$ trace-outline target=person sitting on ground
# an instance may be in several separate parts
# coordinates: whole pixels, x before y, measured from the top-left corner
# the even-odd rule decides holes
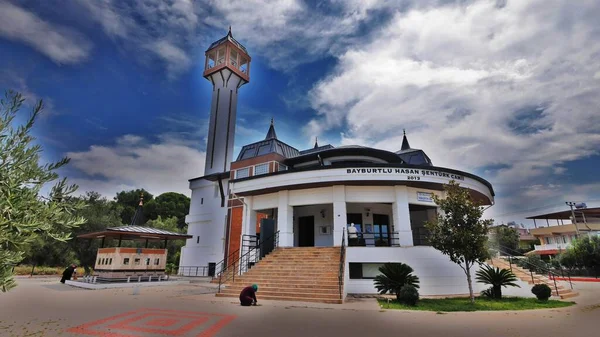
[[[241,292],[239,297],[240,299],[241,305],[244,306],[257,305],[256,293],[258,289],[258,285],[254,284],[251,286],[245,287]]]
[[[61,283],[65,283],[66,280],[70,280],[72,276],[76,269],[76,265],[74,264],[70,265],[72,266],[67,267],[64,271],[62,275],[62,279],[60,281]]]

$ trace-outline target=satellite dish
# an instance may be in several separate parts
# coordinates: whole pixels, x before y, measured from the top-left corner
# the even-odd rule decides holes
[[[576,209],[580,209],[584,208],[583,209],[587,208],[587,207],[586,203],[577,203],[576,205],[575,203],[575,207]]]

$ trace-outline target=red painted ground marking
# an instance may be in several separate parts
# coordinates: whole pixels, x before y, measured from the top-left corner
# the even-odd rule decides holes
[[[155,319],[145,324],[148,326],[167,327],[168,327],[173,325],[177,323],[178,321],[179,320],[171,319]]]
[[[600,279],[592,278],[576,277],[572,277],[571,276],[570,281],[575,282],[600,282]],[[552,277],[549,279],[555,279],[558,281],[569,281],[569,278],[563,277]]]
[[[161,316],[181,317],[188,318],[196,318],[180,328],[174,330],[160,329],[155,329],[143,327],[137,327],[130,324],[136,322],[148,317],[156,316],[158,315],[153,313],[143,314],[143,315],[126,320],[119,323],[108,326],[110,328],[133,331],[142,332],[147,332],[161,334],[168,336],[179,336],[184,334],[203,324],[209,320],[209,318],[205,316],[193,316],[185,315],[186,316],[170,314],[168,315],[162,314],[158,314]],[[177,323],[183,320],[176,320]]]
[[[157,333],[166,336],[175,336],[180,335],[200,326],[210,320],[211,316],[220,318],[214,323],[209,323],[196,337],[211,337],[237,317],[236,316],[223,314],[204,313],[191,311],[181,311],[162,309],[154,309],[146,308],[113,316],[92,322],[87,323],[65,330],[68,332],[79,334],[109,337],[139,337],[139,335],[133,335],[114,332],[108,332],[109,328],[123,329],[132,331]],[[165,317],[188,318],[196,318],[194,320],[180,328],[175,330],[161,329],[152,329],[141,327],[130,326],[129,324],[153,316],[160,316],[145,324],[145,326],[163,326],[168,327],[183,321],[180,319],[162,318]],[[99,326],[111,321],[120,321],[108,326]]]

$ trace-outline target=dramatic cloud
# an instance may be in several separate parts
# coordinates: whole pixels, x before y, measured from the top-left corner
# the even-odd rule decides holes
[[[156,195],[172,191],[190,195],[188,179],[203,175],[205,153],[188,146],[182,145],[176,142],[169,142],[149,143],[148,139],[135,135],[125,135],[117,139],[115,146],[91,146],[88,151],[76,152],[70,152],[65,154],[72,159],[69,166],[78,170],[90,178],[70,178],[70,182],[78,184],[80,193],[94,190],[110,198],[120,191],[130,189],[143,188]]]
[[[39,17],[35,14],[13,4],[0,0],[0,36],[4,37],[11,40],[22,42],[34,48],[51,59],[55,62],[61,64],[68,64],[79,63],[87,59],[92,48],[92,44],[83,36],[70,28],[50,23]]]
[[[517,202],[542,200],[559,193],[557,187],[549,188],[553,175],[566,173],[559,164],[597,154],[600,145],[600,82],[596,75],[600,66],[600,27],[597,23],[600,7],[599,2],[581,2],[575,6],[569,1],[556,1],[550,6],[545,0],[530,1],[472,1],[465,5],[452,4],[415,8],[395,14],[391,21],[366,44],[353,46],[339,56],[339,63],[334,72],[316,84],[311,92],[312,107],[320,114],[305,128],[312,134],[338,128],[344,129],[341,144],[357,143],[394,150],[400,149],[402,129],[406,128],[412,146],[426,150],[436,165],[452,167],[469,171],[488,170],[488,177],[500,193],[516,193],[513,197]],[[545,188],[517,189],[529,185],[543,185]],[[581,196],[575,185],[566,190]]]
[[[199,16],[197,11],[202,10],[195,7],[192,0],[175,0],[171,1],[153,0],[137,0],[133,1],[105,0],[92,1],[84,0],[77,0],[83,10],[88,12],[93,20],[99,24],[107,35],[122,44],[123,48],[131,52],[144,62],[151,62],[157,59],[161,61],[165,67],[170,78],[175,78],[191,66],[190,56],[196,46],[201,45],[197,42],[202,38],[198,33]]]

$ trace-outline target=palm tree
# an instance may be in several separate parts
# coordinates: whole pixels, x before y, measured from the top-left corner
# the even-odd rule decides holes
[[[513,283],[518,280],[515,275],[511,271],[507,269],[500,269],[497,267],[492,267],[488,265],[482,265],[481,269],[476,272],[476,280],[484,284],[488,284],[492,285],[492,291],[494,299],[502,299],[502,293],[501,288],[502,286],[506,287],[511,286],[520,288],[519,284]]]
[[[405,285],[411,285],[419,289],[419,280],[417,276],[410,274],[414,271],[411,267],[403,263],[387,263],[379,268],[381,275],[377,275],[374,280],[374,284],[380,294],[384,294],[388,292],[391,294],[396,294],[397,300],[400,301],[399,294],[401,288]]]

